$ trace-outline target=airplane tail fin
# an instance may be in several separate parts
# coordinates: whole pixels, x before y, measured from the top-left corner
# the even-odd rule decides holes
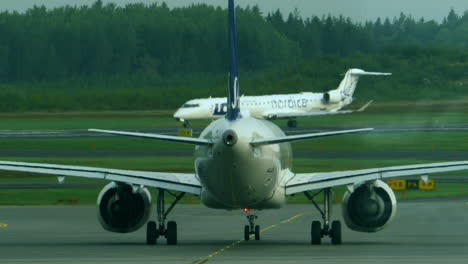
[[[367,72],[363,70],[359,69],[351,69],[346,72],[345,76],[339,86],[337,90],[342,91],[342,93],[346,96],[352,97],[353,94],[356,88],[356,86],[360,77],[361,76],[365,75],[380,76],[386,76],[391,75],[391,73],[371,72]]]
[[[343,102],[342,106],[349,104],[353,101],[352,97],[357,85],[359,78],[364,75],[382,76],[386,76],[391,75],[391,73],[371,72],[367,72],[363,70],[359,69],[349,69],[346,73],[343,79],[337,89],[324,93],[322,101],[325,103],[338,103]]]
[[[229,8],[228,6],[229,14],[229,46],[230,66],[229,79],[228,90],[227,107],[227,111],[226,118],[229,120],[235,120],[240,117],[239,96],[238,66],[237,61],[237,45],[236,28],[235,9],[234,0],[229,0]]]

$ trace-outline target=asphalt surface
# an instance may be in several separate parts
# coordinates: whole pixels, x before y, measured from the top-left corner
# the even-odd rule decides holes
[[[246,222],[245,215],[239,211],[212,210],[200,205],[178,205],[169,217],[178,222],[179,246],[168,246],[163,239],[158,239],[158,245],[150,246],[145,244],[145,228],[130,234],[117,234],[104,231],[100,226],[96,218],[96,208],[91,206],[64,207],[60,206],[6,206],[0,207],[0,263],[197,263],[204,259],[207,263],[331,263],[465,263],[468,258],[468,196],[463,199],[413,201],[400,203],[395,220],[381,232],[371,234],[354,232],[343,228],[343,244],[338,246],[331,245],[327,239],[319,246],[309,245],[310,222],[320,217],[311,205],[289,205],[282,209],[259,212],[257,222],[263,229],[260,241],[241,241],[243,226]],[[340,218],[340,208],[335,208],[335,218]]]

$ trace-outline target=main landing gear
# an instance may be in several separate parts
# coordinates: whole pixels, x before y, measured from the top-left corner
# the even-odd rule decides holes
[[[249,239],[250,241],[250,235],[254,234],[255,241],[256,240],[260,240],[260,226],[255,224],[254,220],[258,218],[258,216],[256,216],[254,212],[248,209],[244,209],[245,212],[248,213],[247,218],[249,222],[249,225],[245,225],[244,230],[244,240],[248,241]]]
[[[293,119],[289,119],[287,123],[287,126],[290,128],[296,128],[297,126],[297,120]]]
[[[166,220],[168,215],[180,199],[182,199],[185,193],[181,193],[177,195],[167,192],[173,195],[175,199],[167,210],[165,210],[165,202],[164,195],[165,189],[158,188],[157,201],[157,212],[158,224],[154,221],[149,221],[147,224],[147,231],[146,240],[148,245],[152,245],[156,244],[159,236],[165,236],[168,245],[177,245],[177,225],[175,221],[168,221],[166,227]]]
[[[321,223],[318,221],[313,221],[311,225],[311,244],[317,245],[321,243],[321,239],[325,236],[330,236],[332,244],[342,244],[341,225],[341,221],[333,221],[330,227],[331,205],[331,196],[332,192],[331,188],[326,188],[314,194],[307,192],[303,192],[306,196],[318,210],[322,217],[323,223],[323,228],[321,227]],[[323,192],[324,196],[323,206],[323,210],[319,206],[314,200],[314,199],[319,193]]]

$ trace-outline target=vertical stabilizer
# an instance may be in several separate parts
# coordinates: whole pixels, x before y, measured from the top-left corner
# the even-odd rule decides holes
[[[367,75],[372,75],[377,76],[381,75],[384,76],[391,75],[391,73],[371,72],[367,72],[363,70],[359,69],[351,69],[346,72],[346,73],[344,78],[340,84],[337,90],[345,97],[352,97],[353,94],[355,90],[360,76]]]
[[[239,98],[239,85],[238,76],[237,53],[237,43],[236,32],[235,13],[235,9],[234,0],[229,0],[229,38],[229,46],[230,66],[229,81],[228,90],[227,107],[227,111],[226,118],[229,120],[235,120],[240,117]]]

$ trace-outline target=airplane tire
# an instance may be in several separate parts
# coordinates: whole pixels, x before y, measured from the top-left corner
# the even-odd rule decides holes
[[[311,225],[311,244],[313,245],[317,245],[321,244],[321,240],[322,236],[321,231],[321,223],[318,221],[313,221]]]
[[[250,237],[250,229],[248,225],[245,225],[244,230],[244,240],[249,241]]]
[[[342,243],[341,222],[339,221],[333,221],[331,227],[331,243],[335,245],[341,244]]]
[[[147,227],[146,240],[148,245],[155,245],[157,242],[157,235],[156,222],[152,221],[150,221],[147,223]]]
[[[177,243],[177,225],[175,221],[169,221],[167,225],[167,229],[166,233],[167,243],[169,245],[176,245]]]
[[[260,227],[261,226],[257,225],[255,227],[255,240],[260,240]]]

